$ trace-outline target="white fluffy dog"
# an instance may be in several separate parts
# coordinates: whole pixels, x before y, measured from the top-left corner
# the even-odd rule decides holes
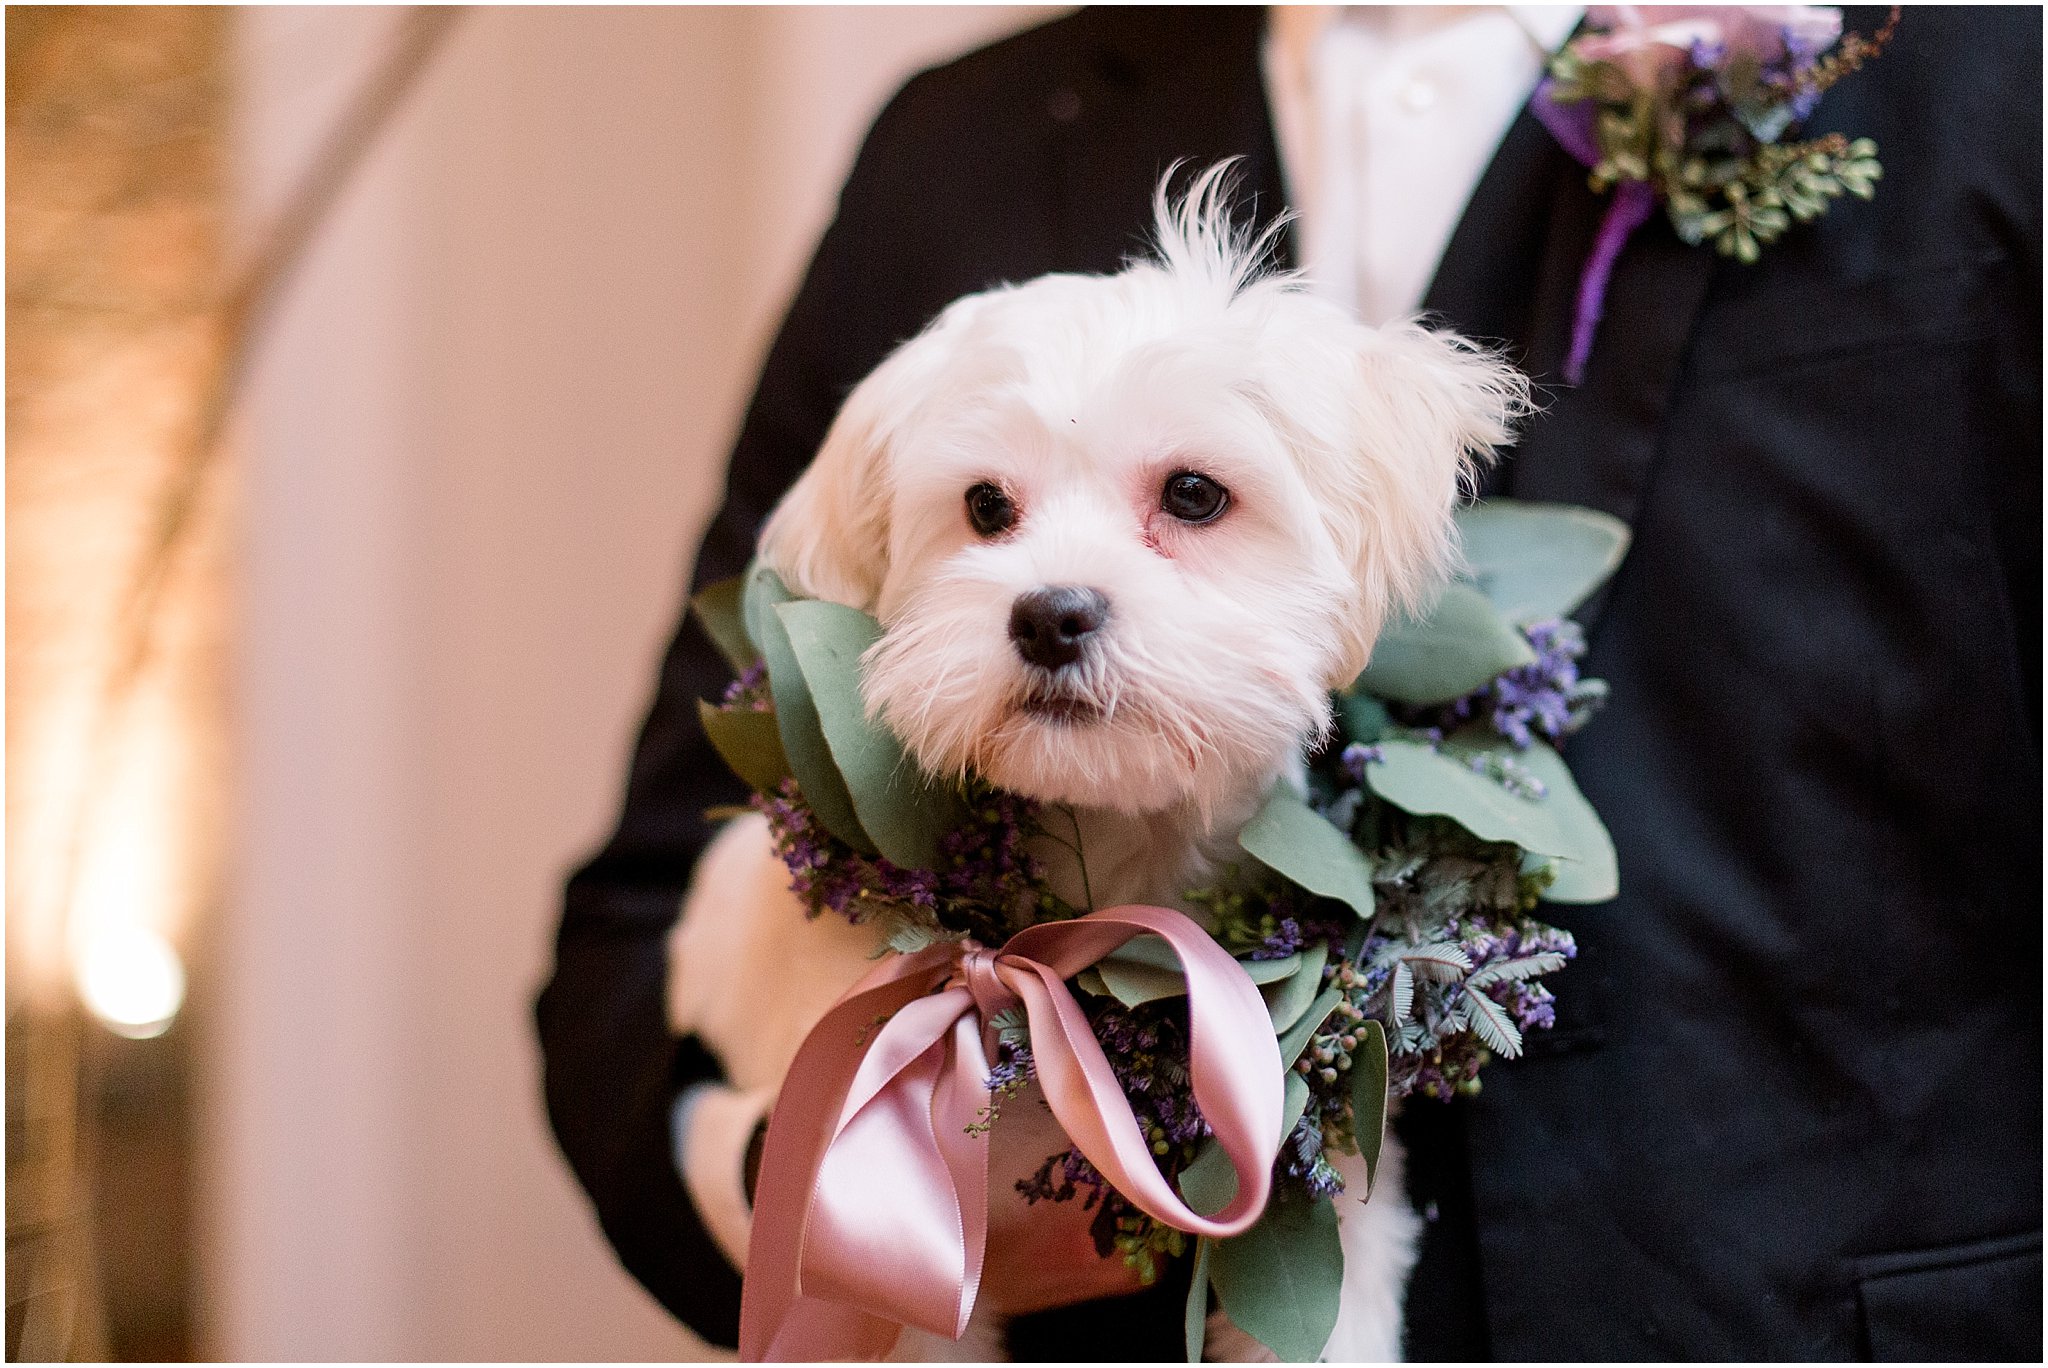
[[[1158,195],[1158,255],[1111,276],[1054,275],[958,300],[852,392],[814,462],[767,522],[761,552],[796,592],[868,610],[886,630],[863,664],[866,701],[934,775],[976,772],[1001,787],[1072,811],[1086,860],[1086,889],[1072,857],[1046,859],[1056,890],[1075,903],[1179,906],[1232,853],[1237,830],[1330,727],[1329,691],[1359,673],[1387,616],[1424,598],[1457,559],[1451,513],[1474,463],[1504,441],[1527,396],[1524,379],[1492,354],[1411,323],[1368,328],[1288,274],[1260,271],[1267,247],[1231,227],[1221,166],[1201,176],[1179,206]],[[759,817],[734,822],[703,860],[673,945],[672,1016],[722,1056],[732,1085],[704,1088],[687,1107],[684,1174],[708,1223],[737,1264],[744,1261],[747,1214],[738,1179],[746,1140],[809,1026],[872,962],[868,931],[800,913]],[[1418,1224],[1403,1195],[1399,1148],[1389,1140],[1371,1203],[1339,1199],[1347,1278],[1329,1359],[1398,1358],[1400,1306]],[[962,1346],[907,1333],[898,1356],[988,1357],[1002,1345],[995,1314],[979,1312]],[[1257,1343],[1218,1325],[1211,1353],[1259,1357]]]

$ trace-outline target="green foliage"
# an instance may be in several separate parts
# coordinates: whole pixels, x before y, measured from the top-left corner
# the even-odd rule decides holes
[[[1198,1214],[1212,1217],[1229,1205],[1238,1193],[1238,1178],[1228,1156],[1213,1136],[1202,1141],[1193,1159],[1182,1171],[1177,1180],[1183,1199]],[[1305,1112],[1311,1099],[1307,1083],[1297,1074],[1289,1073],[1285,1081],[1280,1134],[1283,1138],[1292,1132]]]
[[[1093,966],[1106,992],[1127,1007],[1135,1007],[1148,1002],[1186,995],[1186,981],[1178,959],[1164,940],[1155,936],[1139,936]]]
[[[1523,1036],[1505,1008],[1483,993],[1468,992],[1463,997],[1457,1009],[1483,1043],[1498,1055],[1510,1059],[1520,1056]]]
[[[1295,915],[1295,899],[1283,885],[1265,876],[1266,866],[1255,864],[1249,868],[1231,864],[1216,885],[1184,894],[1189,902],[1208,911],[1209,931],[1226,950],[1245,964],[1256,963],[1245,957],[1262,951],[1280,930],[1282,919]]]
[[[1456,518],[1465,557],[1475,585],[1509,623],[1521,627],[1541,619],[1567,617],[1584,603],[1618,568],[1630,544],[1630,529],[1623,521],[1596,510],[1570,505],[1491,499],[1460,509]]]
[[[940,838],[964,819],[957,793],[928,779],[890,731],[868,717],[859,687],[861,654],[881,636],[880,624],[863,612],[835,603],[809,600],[779,604],[775,609],[816,711],[833,763],[861,827],[883,857],[905,869],[930,869],[938,863]]]
[[[1082,974],[1083,986],[1099,995],[1111,996],[1128,1008],[1186,994],[1186,980],[1177,957],[1164,939],[1149,933],[1135,937]],[[1298,954],[1275,960],[1239,962],[1249,978],[1268,993],[1269,1009],[1275,993],[1299,992],[1296,981],[1305,978],[1311,996],[1320,971],[1321,960],[1317,957],[1313,971],[1304,975],[1306,955]]]
[[[1677,163],[1668,196],[1668,211],[1675,230],[1687,243],[1711,242],[1717,251],[1746,264],[1759,259],[1762,245],[1775,241],[1795,222],[1810,222],[1845,193],[1869,200],[1882,173],[1874,141],[1863,137],[1850,142],[1833,135],[1804,143],[1763,145],[1745,160],[1708,162],[1693,157]]]
[[[758,653],[746,631],[742,611],[744,575],[717,582],[707,586],[691,598],[689,607],[701,626],[736,674],[744,673],[758,658]]]
[[[1375,742],[1393,729],[1394,724],[1386,704],[1368,694],[1357,692],[1355,686],[1338,693],[1333,700],[1335,713],[1344,735],[1350,740],[1363,743]]]
[[[1210,1272],[1214,1242],[1205,1236],[1196,1241],[1191,1283],[1184,1313],[1184,1330],[1187,1362],[1192,1365],[1202,1362],[1206,1338],[1207,1303],[1211,1279]]]
[[[1296,1068],[1322,1091],[1323,1148],[1364,1151],[1378,1122],[1358,1108],[1381,1089],[1441,1097],[1476,1089],[1479,1067],[1493,1054],[1512,1058],[1521,1048],[1520,1010],[1540,1020],[1549,994],[1532,981],[1563,966],[1572,949],[1569,935],[1529,918],[1548,880],[1548,865],[1522,873],[1522,850],[1511,844],[1482,841],[1444,817],[1397,814],[1386,822],[1387,843],[1375,853],[1378,912],[1367,935],[1333,959],[1327,981],[1341,999],[1305,1046]],[[1360,1083],[1359,1069],[1387,1071],[1382,1084]]]
[[[1366,781],[1377,796],[1410,813],[1445,815],[1482,840],[1510,843],[1561,860],[1568,871],[1550,897],[1563,901],[1601,901],[1614,895],[1616,863],[1610,835],[1572,780],[1561,756],[1539,740],[1514,755],[1546,788],[1543,798],[1523,797],[1470,766],[1472,757],[1512,751],[1504,740],[1476,725],[1454,734],[1437,747],[1415,740],[1383,741],[1384,761],[1367,767]]]
[[[1239,1237],[1216,1242],[1210,1256],[1210,1280],[1230,1321],[1271,1349],[1284,1362],[1315,1362],[1336,1324],[1344,1263],[1334,1204],[1276,1194],[1259,1221]]]
[[[1452,585],[1424,622],[1394,625],[1365,673],[1334,701],[1343,735],[1380,752],[1336,784],[1324,769],[1312,776],[1310,799],[1279,787],[1240,834],[1249,872],[1198,895],[1218,937],[1262,991],[1286,1071],[1282,1164],[1296,1164],[1258,1224],[1234,1241],[1200,1241],[1185,1330],[1191,1355],[1201,1353],[1208,1282],[1234,1321],[1286,1359],[1315,1358],[1334,1324],[1342,1264],[1332,1203],[1305,1197],[1336,1182],[1315,1146],[1357,1151],[1376,1172],[1390,1090],[1468,1087],[1487,1051],[1510,1056],[1521,1048],[1515,1012],[1549,1001],[1531,981],[1561,966],[1570,937],[1522,919],[1540,895],[1590,900],[1613,895],[1613,846],[1556,752],[1538,742],[1523,750],[1480,723],[1438,741],[1402,722],[1471,694],[1537,659],[1521,626],[1575,609],[1613,572],[1628,544],[1624,526],[1585,509],[1497,501],[1460,513],[1472,579]],[[734,664],[758,647],[774,709],[705,707],[705,729],[731,766],[765,795],[790,794],[790,775],[829,850],[826,868],[853,868],[854,851],[912,872],[942,866],[941,845],[991,794],[983,784],[974,803],[925,779],[897,740],[867,717],[859,687],[861,657],[881,633],[871,617],[840,605],[795,600],[772,572],[756,568],[743,587],[713,586],[693,606]],[[1171,1010],[1187,989],[1176,956],[1159,938],[1141,935],[1076,977],[1076,987],[1103,1000],[1089,1011]],[[888,950],[911,951],[970,933],[996,944],[1007,924],[996,914],[963,933],[953,900],[938,908],[861,891],[858,904]],[[1186,1237],[1104,1197],[1095,1236],[1147,1277]],[[1160,1155],[1192,1207],[1213,1213],[1234,1196],[1238,1177],[1213,1141]],[[1005,1047],[1029,1052],[1021,1023],[1010,1023]],[[1023,912],[1025,920],[1074,914],[1062,905]],[[1517,954],[1508,925],[1535,937]],[[1168,1069],[1150,1086],[1180,1087]]]
[[[1323,971],[1330,955],[1327,943],[1319,943],[1290,957],[1295,961],[1296,971],[1264,988],[1267,1007],[1276,1034],[1284,1033],[1299,1022],[1313,1004],[1323,980]],[[1286,961],[1254,961],[1245,963],[1248,969],[1263,963],[1282,963]]]
[[[1373,909],[1372,872],[1369,860],[1349,838],[1283,784],[1276,787],[1258,812],[1239,834],[1239,845],[1259,862],[1316,895],[1344,902],[1361,917],[1370,919]]]
[[[1532,663],[1536,658],[1527,640],[1502,615],[1481,591],[1469,583],[1455,582],[1447,586],[1422,619],[1402,619],[1389,624],[1376,643],[1366,669],[1348,689],[1411,705],[1443,704],[1482,687],[1502,673]]]
[[[818,707],[778,609],[794,599],[774,571],[759,565],[750,573],[743,599],[743,615],[751,638],[759,648],[767,669],[782,748],[806,803],[832,835],[863,855],[877,854],[877,847],[860,822],[850,794],[826,739]]]
[[[1590,99],[1597,108],[1593,126],[1599,156],[1588,176],[1594,191],[1603,193],[1621,181],[1648,182],[1663,201],[1673,229],[1687,244],[1711,243],[1718,253],[1748,265],[1794,224],[1819,218],[1844,193],[1869,200],[1882,173],[1874,141],[1835,134],[1800,142],[1780,142],[1796,118],[1795,90],[1765,72],[1753,54],[1733,53],[1715,69],[1691,68],[1682,84],[1664,92],[1638,89],[1622,69],[1608,62],[1586,62],[1568,47],[1552,60],[1552,99],[1562,105]],[[1808,73],[1804,81],[1826,83],[1847,72]]]
[[[1320,993],[1288,1029],[1280,1035],[1278,1043],[1283,1067],[1292,1068],[1312,1038],[1342,1001],[1342,995],[1336,988],[1329,988]]]
[[[1203,1142],[1196,1156],[1180,1174],[1177,1181],[1182,1196],[1192,1210],[1203,1216],[1212,1217],[1229,1205],[1237,1193],[1237,1177],[1227,1155],[1212,1136]]]
[[[1388,1098],[1389,1063],[1387,1039],[1383,1025],[1377,1019],[1366,1021],[1362,1028],[1363,1042],[1353,1050],[1349,1079],[1352,1108],[1348,1119],[1352,1134],[1342,1139],[1363,1158],[1368,1174],[1368,1195],[1376,1181],[1377,1164],[1383,1144]]]
[[[1537,742],[1520,755],[1521,762],[1547,791],[1543,803],[1573,849],[1542,851],[1558,857],[1550,866],[1544,898],[1555,903],[1591,904],[1609,901],[1619,894],[1618,858],[1610,833],[1594,808],[1579,789],[1566,762],[1556,750]]]
[[[768,795],[791,773],[782,745],[775,713],[745,709],[722,709],[700,699],[699,716],[708,737],[732,771],[756,791]]]

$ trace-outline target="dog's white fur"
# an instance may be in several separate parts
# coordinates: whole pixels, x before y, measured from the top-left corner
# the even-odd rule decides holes
[[[1494,355],[1411,322],[1368,328],[1288,274],[1260,271],[1269,240],[1250,240],[1229,223],[1223,167],[1202,174],[1177,206],[1158,195],[1158,255],[1110,277],[1054,275],[960,299],[855,388],[812,465],[769,518],[761,551],[796,592],[869,610],[886,630],[863,662],[867,704],[935,775],[976,774],[1070,813],[1087,868],[1053,845],[1043,852],[1057,891],[1075,903],[1177,905],[1224,860],[1261,797],[1330,727],[1328,691],[1358,674],[1386,617],[1425,598],[1458,557],[1450,513],[1476,461],[1504,442],[1527,397],[1524,379]],[[730,1133],[759,1112],[811,1023],[866,968],[866,933],[797,912],[758,818],[734,824],[701,864],[674,946],[675,1024],[705,1038],[745,1098],[692,1125],[686,1170],[700,1203],[730,1211],[738,1161]],[[1341,1201],[1347,1283],[1329,1358],[1397,1358],[1400,1305],[1418,1226],[1401,1193],[1399,1148],[1390,1141],[1372,1202]],[[1052,675],[1024,661],[1007,635],[1017,596],[1052,585],[1090,586],[1109,600],[1108,617],[1079,661]],[[1162,485],[1179,470],[1206,474],[1230,491],[1224,514],[1206,525],[1182,524],[1159,508]],[[1020,514],[1012,529],[985,539],[970,526],[964,494],[981,482],[1002,488]],[[1050,695],[1083,710],[1085,721],[1022,706]],[[1213,1350],[1243,1356],[1258,1346],[1220,1326]],[[974,1353],[1000,1347],[1000,1326],[977,1326]],[[744,1229],[721,1236],[743,1259]]]

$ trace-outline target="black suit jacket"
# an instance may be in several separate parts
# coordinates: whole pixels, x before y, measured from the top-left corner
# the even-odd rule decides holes
[[[1846,201],[1744,267],[1680,243],[1659,217],[1621,256],[1585,384],[1561,386],[1572,299],[1602,208],[1578,169],[1526,114],[1509,133],[1447,250],[1427,305],[1458,331],[1507,344],[1544,387],[1546,407],[1490,482],[1497,492],[1599,506],[1632,522],[1637,540],[1608,592],[1588,610],[1591,671],[1614,685],[1610,708],[1571,748],[1573,767],[1618,841],[1623,895],[1605,907],[1558,909],[1583,951],[1559,981],[1560,1023],[1467,1104],[1408,1108],[1413,1192],[1431,1219],[1409,1306],[1414,1357],[2038,1357],[2041,1348],[2040,749],[2040,13],[1912,9],[1887,55],[1826,95],[1811,126],[1877,138],[1886,170],[1874,203]],[[762,519],[810,457],[848,388],[955,296],[1053,270],[1110,271],[1144,245],[1154,181],[1171,161],[1245,157],[1245,209],[1264,220],[1283,208],[1278,162],[1258,71],[1259,10],[1087,10],[913,79],[878,119],[764,370],[694,575],[701,585],[742,569]],[[688,620],[668,652],[615,837],[569,884],[554,976],[538,1003],[549,1111],[562,1145],[627,1267],[678,1315],[714,1341],[735,1338],[738,1279],[705,1237],[673,1169],[667,1124],[676,1089],[716,1065],[663,1025],[664,946],[713,805],[741,796],[696,725],[695,704],[726,681],[717,653]],[[1019,1357],[1174,1358],[1181,1288],[1027,1319],[1011,1337]],[[1849,11],[1867,33],[1883,11]]]

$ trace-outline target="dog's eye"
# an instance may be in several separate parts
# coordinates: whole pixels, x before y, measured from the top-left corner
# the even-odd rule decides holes
[[[967,490],[965,498],[970,521],[977,533],[984,537],[994,536],[1012,527],[1018,518],[1014,502],[995,484],[983,482],[975,484]]]
[[[1208,476],[1189,471],[1179,471],[1167,478],[1161,496],[1161,509],[1180,521],[1195,524],[1208,523],[1222,514],[1229,502],[1228,491],[1219,483]]]

